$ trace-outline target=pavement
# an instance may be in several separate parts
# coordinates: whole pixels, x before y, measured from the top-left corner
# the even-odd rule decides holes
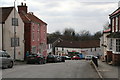
[[[118,78],[119,77],[120,69],[118,66],[116,66],[110,65],[105,62],[103,62],[100,60],[98,60],[98,67],[97,68],[100,73],[101,74],[103,78]]]
[[[14,65],[22,65],[26,64],[26,61],[16,61],[15,60]]]

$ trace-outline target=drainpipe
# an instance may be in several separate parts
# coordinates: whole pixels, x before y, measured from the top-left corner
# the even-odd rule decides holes
[[[2,50],[4,50],[4,42],[3,31],[3,22],[2,24]]]

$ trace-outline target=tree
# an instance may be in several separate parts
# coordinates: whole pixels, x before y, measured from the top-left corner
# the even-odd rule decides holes
[[[96,40],[100,40],[98,39],[102,36],[102,32],[100,31],[96,32],[93,36],[95,41]]]
[[[71,28],[66,28],[63,33],[63,35],[71,36],[72,35],[75,33],[75,30]]]
[[[91,40],[91,33],[90,32],[86,30],[84,30],[80,31],[80,32],[79,36],[80,35],[79,39],[81,40],[79,41],[87,40]]]

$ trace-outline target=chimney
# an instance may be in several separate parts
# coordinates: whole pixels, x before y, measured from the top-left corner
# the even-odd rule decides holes
[[[18,6],[18,12],[21,13],[22,12],[27,13],[27,9],[26,2],[24,5],[22,1],[21,5]]]

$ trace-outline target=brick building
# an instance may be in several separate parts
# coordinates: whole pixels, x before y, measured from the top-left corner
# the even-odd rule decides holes
[[[40,53],[45,55],[46,57],[47,53],[47,48],[46,50],[47,46],[46,48],[47,36],[46,38],[47,32],[47,24],[33,14],[33,12],[28,12],[28,8],[27,10],[28,6],[27,8],[26,3],[25,4],[21,3],[22,4],[18,6],[18,12],[20,15],[24,23],[24,29],[25,35],[24,33],[25,43],[25,50],[24,54],[25,53],[28,51],[32,53]]]

